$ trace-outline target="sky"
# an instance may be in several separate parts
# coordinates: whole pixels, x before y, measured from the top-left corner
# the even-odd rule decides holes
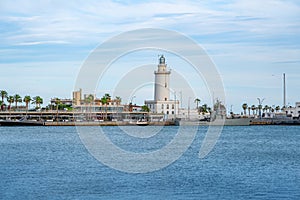
[[[203,48],[214,63],[223,81],[226,97],[223,101],[228,108],[238,113],[242,111],[241,105],[245,102],[249,105],[257,104],[257,98],[265,98],[263,104],[282,106],[282,74],[285,73],[287,78],[287,104],[291,105],[300,100],[299,88],[300,84],[300,2],[295,0],[236,0],[222,1],[218,0],[202,1],[94,1],[75,0],[71,1],[46,0],[42,1],[18,0],[14,1],[6,0],[0,0],[0,89],[5,90],[11,95],[17,94],[34,96],[39,95],[43,97],[46,106],[52,97],[70,98],[79,72],[84,62],[95,49],[104,42],[115,36],[124,32],[144,28],[158,28],[176,31],[190,38],[196,42]],[[190,81],[196,92],[194,97],[201,98],[201,103],[211,103],[212,94],[205,87],[204,80],[199,80],[199,84],[192,81],[195,77],[188,64],[169,52],[157,50],[147,50],[126,55],[112,65],[112,69],[98,86],[97,96],[101,96],[107,92],[113,93],[113,82],[118,82],[121,76],[117,76],[115,72],[126,73],[136,66],[151,64],[154,71],[157,63],[157,55],[164,54],[170,67]],[[153,87],[149,85],[135,94],[135,102],[142,105],[144,100],[153,98]],[[183,100],[186,106],[188,97],[184,95]],[[177,82],[171,78],[171,84]],[[213,94],[214,98],[218,98],[218,94]],[[153,73],[148,76],[154,77]]]

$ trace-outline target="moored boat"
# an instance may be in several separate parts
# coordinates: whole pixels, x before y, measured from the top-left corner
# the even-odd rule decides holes
[[[22,120],[23,121],[19,120],[2,120],[4,121],[0,121],[0,126],[43,126],[44,124],[44,122],[38,121]]]
[[[138,120],[136,123],[136,125],[141,126],[146,126],[150,124],[150,122],[145,120]]]

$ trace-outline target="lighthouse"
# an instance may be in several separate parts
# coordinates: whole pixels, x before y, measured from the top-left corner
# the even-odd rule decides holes
[[[156,101],[168,101],[170,98],[169,79],[169,77],[171,73],[171,71],[167,69],[167,65],[166,65],[164,56],[162,54],[160,58],[159,57],[159,62],[157,71],[154,72],[155,76],[155,80],[154,99]]]
[[[162,54],[159,58],[159,62],[156,71],[154,71],[155,78],[154,89],[154,100],[147,100],[145,101],[145,105],[147,105],[152,113],[159,114],[163,114],[168,118],[173,118],[178,114],[179,106],[179,101],[175,99],[176,100],[172,100],[170,97],[170,79],[171,71],[168,69],[165,58]]]

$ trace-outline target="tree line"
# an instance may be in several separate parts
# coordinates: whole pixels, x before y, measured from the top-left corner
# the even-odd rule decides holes
[[[243,114],[246,115],[247,115],[247,111],[248,109],[248,114],[250,117],[250,113],[252,110],[252,115],[257,115],[257,111],[262,110],[264,112],[276,112],[274,111],[279,112],[280,110],[282,111],[284,110],[284,106],[282,109],[280,106],[273,106],[273,107],[266,105],[265,106],[259,105],[258,106],[254,105],[248,106],[247,102],[242,104]]]
[[[0,90],[1,99],[0,103],[2,112],[3,111],[6,110],[10,110],[12,109],[17,110],[20,103],[24,102],[27,111],[29,108],[30,103],[35,105],[35,107],[36,109],[41,108],[41,104],[43,104],[43,98],[39,96],[36,96],[32,97],[28,95],[27,95],[22,98],[19,94],[9,95],[7,91],[3,90]],[[14,107],[11,106],[14,104]]]

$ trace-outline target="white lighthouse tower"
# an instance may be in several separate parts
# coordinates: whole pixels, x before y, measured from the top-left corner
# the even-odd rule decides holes
[[[171,118],[175,117],[178,113],[179,107],[179,101],[175,99],[176,100],[171,100],[170,97],[170,83],[169,85],[171,71],[169,70],[168,69],[165,60],[165,58],[162,54],[159,59],[159,63],[158,66],[157,71],[154,72],[155,76],[154,95],[154,100],[146,100],[145,103],[150,109],[151,112],[157,114],[163,114],[167,116],[167,118]]]
[[[169,77],[171,73],[171,71],[167,70],[167,67],[165,63],[165,59],[163,55],[159,58],[158,70],[154,72],[155,76],[155,86],[154,97],[155,101],[168,101],[170,98],[169,79]]]

